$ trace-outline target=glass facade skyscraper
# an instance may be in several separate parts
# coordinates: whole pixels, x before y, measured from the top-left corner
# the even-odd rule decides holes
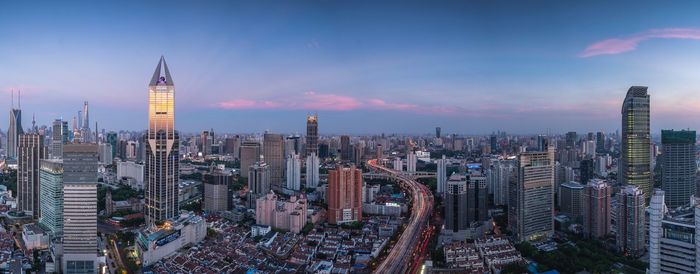
[[[618,176],[619,180],[622,184],[638,186],[647,200],[652,190],[651,160],[650,147],[650,97],[647,91],[647,87],[639,86],[632,86],[629,89],[623,103],[621,112],[622,116],[621,153]]]
[[[668,130],[662,130],[662,146],[663,150],[662,165],[662,188],[665,192],[666,204],[669,208],[675,208],[681,206],[687,205],[691,195],[696,195],[696,174],[697,168],[695,151],[696,135],[695,131],[684,130],[680,131]]]

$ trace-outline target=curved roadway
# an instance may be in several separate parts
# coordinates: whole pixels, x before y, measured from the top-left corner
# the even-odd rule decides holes
[[[411,215],[404,231],[389,253],[386,257],[375,270],[375,273],[405,273],[414,271],[422,261],[423,250],[419,250],[422,236],[428,226],[428,222],[433,206],[433,196],[430,190],[424,185],[404,175],[400,172],[377,164],[375,159],[367,161],[369,165],[372,169],[389,174],[401,182],[401,186],[411,192],[412,198],[412,206]]]

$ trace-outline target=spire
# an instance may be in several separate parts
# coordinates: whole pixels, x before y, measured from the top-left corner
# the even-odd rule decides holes
[[[174,84],[167,65],[163,56],[162,55],[155,70],[151,80],[149,86],[156,86],[158,85],[173,86]]]
[[[11,108],[14,109],[14,89],[11,89]]]
[[[21,98],[21,90],[18,90],[18,109],[21,109],[21,100],[20,102]]]

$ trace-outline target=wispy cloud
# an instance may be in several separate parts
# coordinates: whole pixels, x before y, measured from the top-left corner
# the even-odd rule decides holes
[[[319,93],[310,91],[304,93],[299,96],[292,96],[281,98],[260,100],[246,99],[234,99],[218,103],[214,106],[224,109],[280,109],[293,110],[297,109],[310,110],[339,111],[346,111],[362,109],[391,110],[413,110],[419,106],[413,104],[391,103],[376,98],[368,99],[362,99],[343,95],[324,93]]]
[[[700,40],[700,28],[665,28],[663,29],[651,29],[640,33],[625,37],[607,39],[595,43],[588,46],[584,51],[579,54],[580,57],[589,57],[601,55],[611,55],[618,54],[635,50],[641,42],[652,39],[679,39]]]

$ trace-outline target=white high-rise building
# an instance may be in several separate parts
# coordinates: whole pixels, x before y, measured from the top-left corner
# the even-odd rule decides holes
[[[410,173],[412,173],[416,172],[416,166],[417,158],[415,152],[412,152],[412,151],[407,154],[406,159],[407,163],[406,164],[406,171]]]
[[[292,190],[299,191],[301,188],[301,162],[299,158],[299,154],[290,154],[287,156],[286,171],[286,176],[287,188]]]
[[[69,144],[64,146],[63,158],[64,178],[63,191],[63,261],[62,265],[63,273],[96,273],[97,269],[97,174],[98,156],[96,144]]]
[[[306,158],[306,188],[317,188],[319,181],[319,169],[320,163],[319,158],[316,153],[310,153]]]
[[[437,160],[437,193],[441,194],[445,192],[447,180],[446,167],[447,163],[446,156],[442,154],[442,158]]]
[[[393,159],[393,169],[398,171],[402,171],[403,169],[403,162],[401,158],[397,157]]]
[[[700,270],[700,241],[697,240],[700,235],[700,206],[696,197],[690,197],[690,203],[685,206],[676,208],[671,211],[669,211],[665,204],[665,192],[656,188],[651,198],[650,206],[648,210],[650,219],[649,224],[649,268],[647,273],[698,273]]]

